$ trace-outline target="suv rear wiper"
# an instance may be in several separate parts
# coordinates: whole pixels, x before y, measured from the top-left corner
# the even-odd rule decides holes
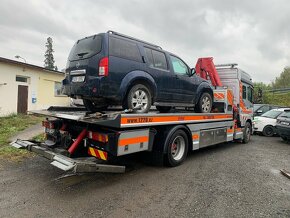
[[[80,57],[84,56],[85,55],[89,53],[87,52],[84,52],[76,54]]]

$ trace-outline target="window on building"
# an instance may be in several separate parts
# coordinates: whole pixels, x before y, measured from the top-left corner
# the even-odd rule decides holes
[[[16,81],[19,82],[21,82],[28,83],[28,79],[30,78],[26,77],[17,75],[16,77]]]
[[[61,87],[62,87],[61,82],[55,82],[54,87],[54,95],[57,96],[62,96]]]

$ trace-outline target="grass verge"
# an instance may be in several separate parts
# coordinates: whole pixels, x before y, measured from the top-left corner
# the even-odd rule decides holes
[[[25,150],[16,149],[16,148],[10,146],[9,143],[9,139],[16,134],[21,131],[35,124],[40,123],[43,119],[43,117],[39,116],[29,115],[15,114],[11,114],[11,115],[4,117],[0,117],[0,159],[10,160],[13,161],[17,161],[21,160],[22,157],[26,157],[31,156],[31,153]]]

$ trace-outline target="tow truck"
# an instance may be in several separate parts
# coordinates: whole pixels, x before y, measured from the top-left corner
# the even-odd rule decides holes
[[[120,173],[125,172],[125,166],[117,164],[114,160],[127,155],[139,152],[147,153],[154,160],[172,167],[178,166],[186,159],[188,152],[213,145],[232,141],[249,142],[252,130],[253,115],[252,94],[253,86],[250,75],[238,68],[236,64],[214,65],[213,58],[199,58],[195,68],[197,75],[210,81],[214,89],[214,106],[211,113],[195,113],[188,110],[175,108],[171,113],[161,113],[153,110],[145,114],[137,114],[130,110],[121,111],[112,109],[104,112],[90,113],[83,108],[71,107],[59,107],[53,106],[45,110],[31,111],[31,113],[48,117],[42,122],[46,135],[46,141],[42,143],[18,139],[10,144],[14,147],[34,152],[50,160],[52,165],[65,171],[76,173],[101,172]]]

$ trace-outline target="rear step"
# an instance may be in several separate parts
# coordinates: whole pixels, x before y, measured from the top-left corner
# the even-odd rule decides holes
[[[72,171],[75,173],[91,173],[97,172],[120,173],[124,173],[125,171],[125,166],[109,165],[96,163],[96,159],[88,158],[71,158],[55,152],[48,149],[42,146],[26,140],[19,140],[19,139],[9,144],[12,146],[19,149],[26,149],[32,152],[34,152],[50,160],[52,160],[51,164],[56,167],[62,170],[67,171]]]

